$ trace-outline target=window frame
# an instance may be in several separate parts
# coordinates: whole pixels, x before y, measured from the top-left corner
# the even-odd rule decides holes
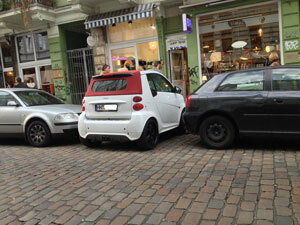
[[[267,70],[265,69],[254,69],[256,70],[242,71],[234,71],[227,74],[220,82],[215,89],[214,92],[249,92],[262,91],[266,91],[268,86]],[[261,90],[218,90],[220,86],[224,83],[225,80],[237,74],[244,73],[254,72],[256,71],[261,71],[263,74],[263,89]]]
[[[300,70],[299,66],[298,68],[296,67],[283,67],[281,68],[272,68],[268,69],[270,70],[270,91],[275,92],[291,92],[300,91],[300,89],[298,90],[290,90],[292,89],[286,90],[274,90],[273,87],[273,77],[274,75],[273,70],[287,69],[291,69]]]
[[[5,91],[0,91],[0,95],[3,93],[8,95],[6,96],[9,96],[13,98],[13,99],[15,99],[10,101],[14,101],[18,104],[21,105],[19,101],[10,93]],[[0,103],[0,107],[10,107],[6,105],[1,105]]]

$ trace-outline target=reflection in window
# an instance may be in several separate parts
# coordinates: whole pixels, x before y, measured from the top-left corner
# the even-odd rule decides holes
[[[20,37],[17,37],[17,42],[19,55],[19,59],[21,63],[26,62],[34,61],[34,54],[33,43],[32,39],[33,37],[31,34]]]
[[[263,90],[264,79],[263,78],[263,71],[255,71],[251,72],[237,73],[231,75],[225,79],[221,85],[219,86],[218,91],[258,91]]]
[[[1,42],[1,46],[2,54],[3,58],[4,68],[8,68],[13,66],[13,62],[11,54],[11,48],[8,43],[9,42]]]
[[[273,72],[273,77],[272,86],[273,90],[278,91],[299,91],[300,89],[300,73],[299,69],[294,69],[288,68],[290,69],[274,69]]]
[[[47,59],[50,58],[49,44],[48,39],[47,32],[44,32],[40,33],[35,33],[34,35],[34,39],[36,55],[37,60],[43,59]]]

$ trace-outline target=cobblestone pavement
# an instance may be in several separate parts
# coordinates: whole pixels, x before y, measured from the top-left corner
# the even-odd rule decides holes
[[[99,225],[146,224],[169,224],[200,225],[251,224],[261,225],[274,224],[283,225],[300,224],[300,178],[299,173],[300,147],[287,141],[267,139],[255,144],[243,142],[230,150],[209,150],[202,146],[197,135],[166,136],[154,151],[140,151],[132,144],[106,144],[96,149],[89,149],[77,143],[69,144],[64,142],[48,148],[35,148],[13,141],[6,141],[0,145],[0,224],[27,224],[95,224]]]

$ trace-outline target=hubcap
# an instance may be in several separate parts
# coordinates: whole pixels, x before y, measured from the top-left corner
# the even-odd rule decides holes
[[[46,133],[45,130],[41,125],[37,124],[32,127],[31,127],[29,135],[31,140],[36,144],[40,144],[43,143],[46,137]]]
[[[223,141],[226,137],[227,135],[226,128],[220,123],[216,122],[211,124],[207,127],[207,137],[211,140],[215,142],[219,142]]]

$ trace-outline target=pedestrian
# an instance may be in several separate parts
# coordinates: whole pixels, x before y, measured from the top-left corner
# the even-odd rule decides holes
[[[33,78],[32,77],[28,77],[26,80],[26,82],[25,82],[28,88],[35,88],[35,82]]]
[[[128,69],[125,62],[124,63],[122,67],[122,68],[119,69],[119,71],[128,71]]]
[[[14,86],[14,88],[28,88],[28,86],[24,83],[23,83],[21,78],[20,77],[16,77],[15,82],[16,82]]]
[[[100,75],[105,75],[110,73],[110,66],[106,64],[104,65],[103,65]]]
[[[163,62],[161,61],[154,61],[152,69],[153,70],[160,72],[161,72],[161,70],[163,66]]]
[[[279,66],[281,65],[280,62],[278,54],[276,51],[272,51],[269,56],[269,66]]]

